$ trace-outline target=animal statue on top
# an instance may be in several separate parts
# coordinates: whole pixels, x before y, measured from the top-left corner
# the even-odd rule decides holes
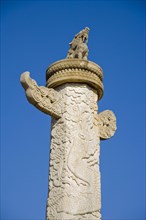
[[[70,47],[70,49],[68,51],[67,57],[65,58],[69,59],[76,58],[80,59],[87,60],[88,56],[88,50],[89,52],[87,44],[88,42],[88,34],[90,29],[87,27],[81,31],[77,34],[75,36],[71,43],[69,43]]]

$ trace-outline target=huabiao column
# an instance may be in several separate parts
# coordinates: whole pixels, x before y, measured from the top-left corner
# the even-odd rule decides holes
[[[90,220],[97,220],[101,219],[100,209],[101,209],[100,171],[99,163],[100,151],[100,140],[107,139],[114,135],[116,128],[116,119],[114,114],[112,111],[108,110],[98,113],[98,101],[103,97],[103,72],[99,65],[87,60],[88,56],[88,47],[87,47],[89,28],[85,28],[77,34],[75,36],[70,44],[70,48],[67,55],[66,59],[56,62],[49,66],[46,72],[46,87],[37,85],[36,81],[30,78],[29,72],[26,72],[21,75],[21,83],[25,90],[28,101],[41,111],[52,116],[51,135],[50,158],[49,185],[47,205],[46,216],[46,220],[68,220],[72,219],[79,220],[83,219]]]

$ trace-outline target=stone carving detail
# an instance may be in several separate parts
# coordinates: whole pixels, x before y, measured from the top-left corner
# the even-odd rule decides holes
[[[102,112],[98,114],[98,110],[97,101],[101,99],[103,95],[103,70],[96,64],[87,60],[88,56],[88,38],[89,28],[85,28],[76,35],[70,44],[70,48],[67,55],[66,59],[56,62],[49,66],[46,72],[46,87],[37,85],[36,81],[30,78],[30,73],[26,72],[21,75],[21,83],[25,90],[28,101],[41,111],[52,116],[51,135],[50,159],[49,187],[46,214],[46,220],[101,220],[101,213],[100,215],[101,203],[100,176],[99,162],[100,156],[100,140],[108,139],[115,133],[116,127],[116,119],[114,113],[108,110]]]
[[[62,84],[74,82],[79,83],[77,82],[85,83],[89,85],[97,90],[99,100],[102,98],[103,94],[103,81],[102,83],[103,76],[103,72],[99,65],[95,64],[95,63],[90,61],[79,59],[66,59],[54,63],[51,65],[49,67],[46,72],[46,82],[47,80],[46,86],[49,88],[54,88],[61,85]]]
[[[85,219],[100,220],[101,216],[100,212],[101,206],[100,177],[99,161],[100,153],[100,139],[106,139],[111,137],[114,133],[116,129],[116,121],[115,116],[111,111],[107,110],[97,114],[98,107],[97,106],[97,102],[100,98],[98,90],[95,89],[89,86],[85,83],[65,83],[53,89],[37,85],[36,81],[30,78],[29,72],[26,72],[21,75],[21,82],[25,90],[28,101],[43,112],[52,116],[51,142],[50,151],[50,163],[49,186],[46,217],[47,220],[70,220],[68,219],[80,220]]]
[[[71,43],[69,43],[70,47],[70,48],[67,55],[67,59],[77,58],[85,60],[87,60],[88,56],[88,45],[87,47],[88,39],[88,34],[90,29],[86,27],[86,28],[81,31],[77,34],[75,36]]]
[[[105,139],[111,138],[114,134],[117,128],[116,127],[116,118],[113,112],[109,110],[106,110],[95,116],[95,124],[98,125],[99,128],[100,138],[104,140]]]
[[[99,144],[100,140],[98,126],[96,126],[94,122],[96,113],[97,115],[97,96],[96,91],[85,84],[72,83],[66,84],[56,88],[56,89],[62,96],[62,106],[64,110],[61,118],[57,120],[52,118],[51,146],[50,161],[50,168],[49,191],[47,207],[47,220],[60,219],[100,219],[100,210],[101,206],[100,201],[100,182],[99,159],[100,148]]]
[[[54,63],[49,66],[46,72],[47,76],[46,77],[47,79],[57,72],[62,71],[60,72],[64,71],[79,70],[80,72],[82,71],[84,72],[86,70],[93,73],[97,75],[101,80],[102,82],[103,76],[103,71],[101,67],[95,63],[90,61],[86,61],[81,59],[73,59],[69,60],[67,59],[63,59],[65,60],[61,60]]]
[[[29,102],[35,106],[37,108],[43,112],[47,114],[49,114],[55,118],[60,118],[61,116],[61,108],[58,108],[60,102],[60,98],[61,98],[59,93],[53,89],[50,88],[50,89],[43,86],[38,86],[35,80],[31,79],[29,75],[31,74],[28,72],[26,72],[21,75],[21,79],[20,80],[22,85],[26,91],[26,96]]]

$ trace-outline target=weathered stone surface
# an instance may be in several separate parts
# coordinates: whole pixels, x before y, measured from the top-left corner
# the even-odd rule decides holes
[[[116,125],[116,118],[113,112],[109,110],[106,110],[95,116],[96,121],[96,125],[98,125],[99,129],[100,138],[103,140],[111,138],[114,134],[117,128]]]
[[[85,83],[96,89],[99,99],[101,99],[103,95],[103,72],[100,66],[93,62],[80,59],[70,59],[72,60],[64,59],[66,60],[61,60],[50,65],[46,72],[46,76],[47,86],[49,88],[54,88],[65,83],[70,83],[74,82],[79,83],[77,82],[84,83]]]
[[[61,107],[59,107],[61,98],[60,94],[58,92],[51,88],[49,89],[43,86],[41,86],[39,87],[36,82],[36,81],[30,78],[30,73],[28,72],[24,72],[21,76],[20,80],[22,85],[26,92],[26,96],[29,102],[35,106],[37,108],[43,112],[52,116],[55,118],[60,118],[61,116]]]
[[[26,91],[26,95],[30,103],[42,111],[53,116],[52,120],[50,156],[50,165],[49,188],[47,207],[47,220],[66,219],[95,219],[97,220],[101,218],[100,210],[101,206],[100,177],[99,163],[100,149],[100,139],[106,139],[111,137],[114,133],[116,129],[116,123],[114,114],[108,110],[97,115],[97,106],[98,96],[97,91],[86,84],[80,83],[66,83],[53,89],[51,89],[44,87],[39,87],[36,82],[29,77],[29,72],[24,72],[21,77],[21,83]]]
[[[69,50],[66,58],[68,59],[77,58],[85,60],[87,60],[88,56],[88,45],[87,47],[88,39],[88,34],[90,29],[87,27],[81,31],[77,34],[75,36],[72,41],[69,45],[70,45],[70,49]]]
[[[54,63],[47,69],[46,76],[46,87],[37,85],[36,81],[30,78],[29,72],[26,72],[21,75],[21,83],[25,90],[28,101],[41,111],[52,116],[51,140],[50,153],[50,162],[49,185],[46,216],[46,220],[80,220],[84,219],[89,220],[100,220],[101,216],[100,212],[101,206],[100,173],[99,165],[100,149],[100,140],[104,140],[109,138],[114,135],[116,128],[116,119],[114,113],[109,110],[104,111],[98,114],[98,109],[97,102],[103,97],[103,71],[98,65],[85,59],[80,59],[79,55],[77,60],[69,55],[68,59]]]
[[[98,97],[96,93],[96,90],[92,89],[86,84],[70,83],[61,86],[55,89],[62,95],[62,106],[64,110],[62,117],[58,120],[52,120],[51,144],[50,167],[49,191],[47,211],[47,219],[82,219],[80,218],[89,219],[100,219],[100,210],[101,206],[100,201],[100,182],[99,159],[100,148],[99,143],[100,142],[99,129],[94,122],[95,122],[95,116],[97,113],[97,101]]]

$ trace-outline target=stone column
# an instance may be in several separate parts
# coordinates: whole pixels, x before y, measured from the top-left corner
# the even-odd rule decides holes
[[[29,72],[26,72],[21,75],[21,83],[25,90],[28,101],[41,111],[52,116],[51,135],[50,158],[49,187],[46,214],[46,220],[69,220],[73,219],[78,220],[84,219],[89,220],[100,220],[101,216],[100,212],[101,206],[100,173],[99,165],[100,147],[100,140],[110,138],[114,133],[116,129],[116,119],[114,114],[108,110],[98,113],[98,109],[97,102],[103,97],[103,70],[96,64],[87,60],[88,56],[88,48],[87,44],[88,40],[88,34],[90,29],[86,27],[75,36],[70,44],[70,48],[68,51],[67,58],[52,64],[46,71],[46,87],[40,86],[31,78]]]
[[[52,64],[47,70],[46,77],[47,82],[46,87],[41,86],[39,87],[35,81],[31,79],[28,72],[23,73],[21,77],[21,82],[25,90],[28,101],[43,112],[52,116],[51,135],[50,158],[49,187],[47,204],[46,219],[49,220],[68,220],[73,219],[78,220],[83,219],[90,220],[94,219],[97,220],[101,219],[100,209],[101,209],[100,171],[99,167],[100,147],[100,140],[108,139],[113,135],[116,129],[116,118],[112,111],[107,110],[99,113],[97,103],[103,96],[103,73],[101,68],[93,62],[81,59],[71,58],[73,59],[65,59]]]

